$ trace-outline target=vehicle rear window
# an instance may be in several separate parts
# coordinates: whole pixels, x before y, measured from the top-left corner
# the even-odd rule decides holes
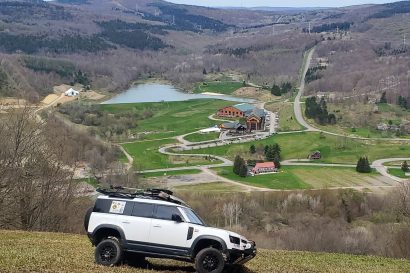
[[[97,199],[94,207],[93,212],[106,213],[116,214],[127,215],[131,215],[133,207],[133,202],[129,202],[121,200],[105,199]]]
[[[150,218],[153,216],[154,206],[153,204],[141,203],[136,202],[135,201],[134,206],[132,213],[133,216],[140,217]]]
[[[172,215],[175,214],[180,215],[182,219],[182,217],[179,211],[176,207],[168,206],[158,205],[156,210],[155,217],[157,219],[168,220],[172,220]]]

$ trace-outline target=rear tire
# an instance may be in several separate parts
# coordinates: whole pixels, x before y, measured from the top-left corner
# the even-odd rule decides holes
[[[220,273],[224,270],[225,264],[225,262],[222,254],[218,249],[212,248],[206,248],[202,250],[196,255],[195,263],[195,267],[198,273]]]
[[[101,241],[97,246],[95,252],[95,257],[96,263],[101,265],[108,266],[113,266],[117,265],[122,262],[123,251],[121,246],[118,240],[115,238],[113,239],[109,238]]]

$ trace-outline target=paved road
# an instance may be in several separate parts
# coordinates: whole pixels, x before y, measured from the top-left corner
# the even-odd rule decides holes
[[[300,100],[303,95],[305,87],[305,79],[307,71],[310,65],[315,48],[313,48],[307,53],[308,55],[306,61],[303,68],[301,77],[300,82],[299,92],[295,98],[294,105],[294,111],[296,119],[305,129],[305,131],[316,132],[321,132],[330,135],[339,136],[359,140],[369,140],[376,141],[374,140],[389,141],[406,142],[410,142],[410,139],[398,138],[369,138],[354,136],[345,135],[322,130],[316,128],[310,124],[305,120],[303,115],[302,110],[301,104],[303,104]]]
[[[300,125],[301,124],[305,129],[306,127],[306,131],[320,131],[316,128],[315,128],[309,124],[308,124],[304,118],[302,113],[302,109],[300,100],[303,95],[305,87],[305,77],[308,69],[310,65],[313,54],[316,48],[312,48],[307,54],[308,54],[306,59],[305,66],[302,70],[302,74],[300,78],[300,84],[299,91],[295,99],[294,104],[294,111],[296,119]]]
[[[402,182],[410,179],[405,179],[399,178],[388,173],[388,169],[383,165],[386,163],[396,161],[410,161],[410,158],[390,158],[386,159],[382,159],[374,161],[371,166],[377,170],[380,174],[386,177],[388,177],[398,182]]]

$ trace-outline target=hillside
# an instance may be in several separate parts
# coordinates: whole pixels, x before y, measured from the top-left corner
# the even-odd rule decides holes
[[[51,233],[41,233],[35,232],[31,233],[19,231],[0,231],[1,238],[0,245],[0,272],[107,272],[119,273],[123,272],[148,273],[167,273],[172,272],[177,273],[194,272],[190,264],[180,262],[157,260],[150,260],[147,269],[139,269],[126,266],[111,268],[102,268],[93,263],[93,250],[86,236]],[[380,272],[410,272],[410,260],[398,260],[376,257],[355,256],[349,255],[265,250],[260,250],[256,258],[247,264],[247,269],[243,269],[240,273],[306,272],[340,272],[353,273],[358,272],[362,273],[369,272],[375,273]]]

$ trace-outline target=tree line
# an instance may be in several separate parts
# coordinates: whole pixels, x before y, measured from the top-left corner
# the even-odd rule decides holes
[[[340,23],[323,24],[318,26],[314,26],[310,31],[316,33],[327,32],[334,31],[338,29],[340,31],[348,31],[351,27],[354,24],[351,22],[338,22]],[[307,28],[303,28],[303,32],[308,33],[309,31],[309,29]]]
[[[329,114],[327,109],[327,105],[325,99],[322,97],[318,104],[317,99],[315,95],[314,97],[310,97],[306,99],[306,104],[305,102],[306,107],[305,112],[306,117],[309,118],[313,119],[318,123],[322,125],[329,124],[336,124],[336,117],[334,113]]]
[[[271,89],[271,94],[275,96],[280,96],[289,92],[292,90],[292,84],[289,82],[284,82],[279,85],[278,85],[274,83]]]

